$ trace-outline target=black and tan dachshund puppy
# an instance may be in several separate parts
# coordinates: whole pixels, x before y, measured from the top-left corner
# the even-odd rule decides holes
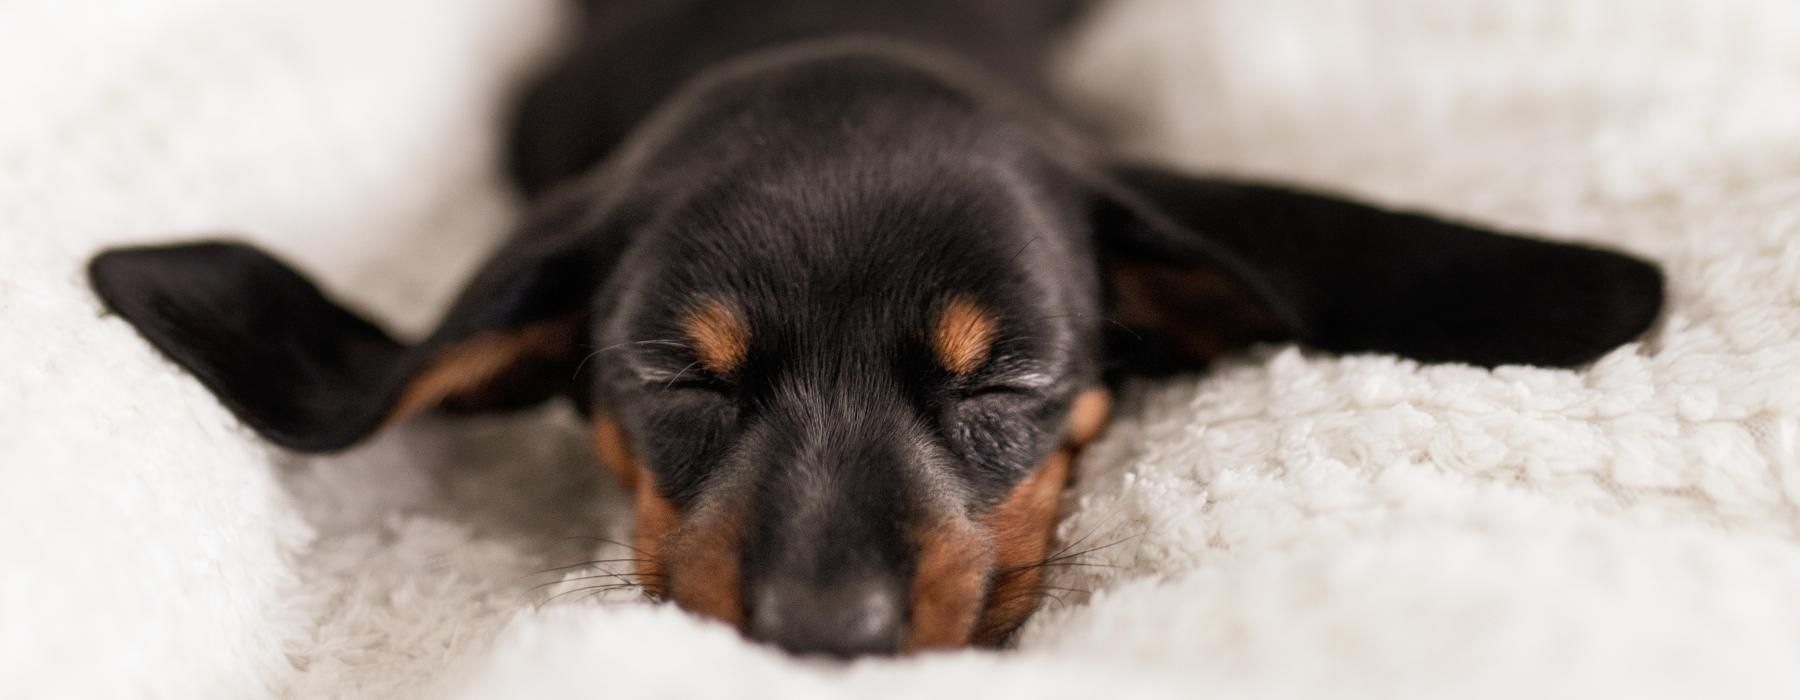
[[[513,409],[568,395],[593,422],[599,454],[635,493],[640,578],[652,594],[794,652],[848,656],[1002,642],[1031,614],[1072,455],[1105,424],[1109,384],[1127,375],[1200,369],[1218,355],[1263,340],[1476,365],[1578,366],[1641,334],[1660,312],[1663,281],[1657,266],[1611,252],[1532,240],[1277,186],[1189,175],[1119,160],[1052,107],[1042,80],[1046,51],[1081,3],[1038,0],[605,0],[587,3],[580,40],[523,98],[514,129],[512,171],[533,204],[521,229],[494,253],[427,339],[407,345],[325,296],[304,277],[258,250],[228,241],[117,250],[98,255],[89,272],[101,299],[270,442],[303,452],[339,451],[416,411]]]

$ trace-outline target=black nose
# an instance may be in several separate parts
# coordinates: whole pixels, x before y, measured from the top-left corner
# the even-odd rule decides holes
[[[791,653],[802,655],[825,655],[841,658],[898,653],[903,642],[905,610],[905,599],[895,586],[876,578],[842,584],[822,585],[793,582],[771,582],[760,585],[751,598],[749,634],[754,639],[775,645]]]

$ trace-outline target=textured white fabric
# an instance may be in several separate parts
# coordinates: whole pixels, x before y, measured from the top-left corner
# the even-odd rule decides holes
[[[537,571],[623,553],[582,538],[626,533],[625,502],[598,474],[582,427],[562,409],[477,421],[419,419],[346,456],[304,459],[268,449],[119,320],[101,317],[80,265],[101,244],[237,231],[313,272],[328,288],[407,332],[420,333],[517,210],[493,167],[506,88],[552,38],[552,0],[320,0],[309,2],[14,0],[0,16],[0,359],[0,696],[307,696],[967,696],[1792,697],[1800,683],[1800,101],[1800,7],[1786,0],[1122,0],[1099,17],[1071,54],[1068,84],[1144,154],[1193,167],[1298,180],[1391,203],[1636,250],[1668,266],[1673,308],[1651,336],[1581,371],[1467,369],[1271,348],[1199,378],[1133,388],[1112,431],[1083,457],[1062,535],[1098,566],[1061,568],[1052,579],[1064,600],[1031,622],[1016,651],[960,653],[839,668],[792,662],[669,609],[582,598],[596,571]]]

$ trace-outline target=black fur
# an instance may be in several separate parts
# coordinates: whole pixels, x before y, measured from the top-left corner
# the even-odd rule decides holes
[[[107,252],[90,269],[99,296],[257,431],[283,446],[312,451],[344,449],[380,426],[404,388],[448,348],[475,337],[549,319],[577,318],[587,337],[568,352],[507,370],[499,385],[449,402],[473,410],[528,405],[564,391],[620,420],[662,495],[687,514],[737,502],[750,514],[740,557],[747,631],[794,650],[851,654],[897,650],[904,636],[906,586],[918,563],[912,532],[947,513],[976,519],[1000,501],[1059,443],[1071,399],[1109,375],[1203,367],[1210,347],[1295,339],[1331,351],[1396,353],[1428,361],[1577,366],[1641,334],[1659,312],[1663,278],[1652,264],[1599,249],[1546,243],[1279,187],[1205,178],[1117,162],[1048,106],[1039,73],[1055,32],[1077,2],[913,0],[866,4],[819,0],[590,1],[580,41],[521,99],[510,169],[536,203],[534,216],[474,280],[431,337],[408,348],[326,298],[289,268],[242,245],[206,244]],[[1000,326],[990,361],[966,377],[939,368],[928,343],[935,317],[956,294],[980,303]],[[751,331],[747,362],[722,377],[706,372],[682,340],[682,319],[704,298],[728,301]],[[1139,301],[1123,333],[1109,333],[1130,275],[1169,286],[1171,293]]]

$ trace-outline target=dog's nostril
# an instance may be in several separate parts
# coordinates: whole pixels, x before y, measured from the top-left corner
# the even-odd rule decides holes
[[[903,640],[905,611],[902,598],[895,587],[876,582],[823,587],[792,583],[766,584],[754,595],[748,632],[753,639],[773,644],[795,654],[810,655],[816,654],[846,658],[865,655],[898,653]]]

